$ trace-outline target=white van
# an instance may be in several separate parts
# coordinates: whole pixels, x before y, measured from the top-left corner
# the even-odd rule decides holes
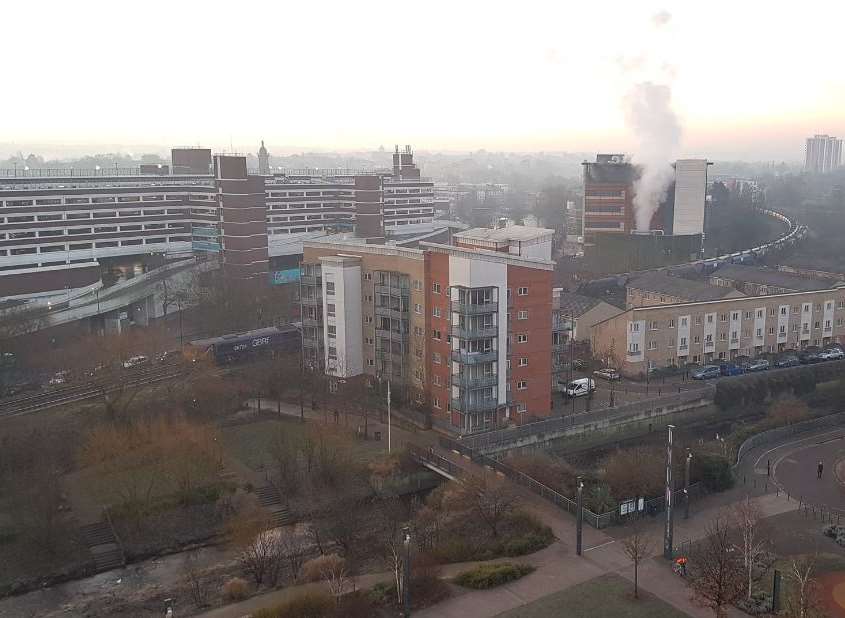
[[[588,395],[596,390],[595,381],[591,378],[580,378],[568,382],[563,379],[558,379],[558,390],[566,396],[569,397],[576,397]]]

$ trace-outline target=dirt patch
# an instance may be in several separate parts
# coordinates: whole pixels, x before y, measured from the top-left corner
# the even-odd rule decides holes
[[[840,571],[821,575],[818,579],[820,588],[820,595],[825,611],[830,618],[845,618],[845,572]]]

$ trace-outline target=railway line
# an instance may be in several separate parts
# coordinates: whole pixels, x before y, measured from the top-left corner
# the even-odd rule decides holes
[[[124,383],[119,384],[117,380],[109,384],[99,384],[92,382],[73,384],[43,392],[0,400],[0,419],[10,418],[67,404],[80,402],[101,396],[104,392],[114,392],[122,388],[151,384],[183,376],[186,372],[180,365],[170,364],[135,370],[127,370],[125,376],[119,376],[119,381]]]

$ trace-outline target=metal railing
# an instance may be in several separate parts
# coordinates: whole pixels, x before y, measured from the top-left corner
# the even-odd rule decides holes
[[[493,430],[468,436],[462,438],[463,443],[474,449],[498,448],[531,436],[551,434],[580,426],[585,427],[608,421],[622,423],[649,410],[659,413],[663,413],[663,408],[690,403],[699,400],[712,400],[715,393],[715,386],[708,384],[704,387],[620,406],[565,416],[551,418],[510,428]]]
[[[378,284],[374,286],[375,293],[380,294],[396,296],[410,296],[410,288],[390,285],[384,285]]]
[[[488,387],[496,385],[498,382],[498,376],[494,375],[474,377],[467,376],[462,374],[453,374],[451,381],[453,385],[466,389],[472,389]]]
[[[487,303],[481,303],[477,304],[453,302],[452,305],[452,310],[465,315],[474,315],[492,313],[498,312],[498,303],[493,302]]]
[[[494,350],[483,352],[463,352],[459,350],[453,350],[451,354],[451,359],[456,362],[463,364],[478,364],[497,361],[498,357],[498,352]]]
[[[494,325],[488,326],[466,326],[454,325],[450,327],[452,336],[464,339],[481,338],[490,338],[498,336],[498,327]]]
[[[472,401],[468,401],[461,399],[453,399],[451,401],[451,406],[452,410],[463,413],[494,412],[498,409],[498,400],[494,398],[488,398]]]
[[[750,437],[743,442],[737,450],[736,462],[734,467],[738,466],[745,455],[754,448],[778,442],[786,438],[806,433],[829,426],[838,426],[845,423],[845,411],[814,418],[777,428],[765,431]]]

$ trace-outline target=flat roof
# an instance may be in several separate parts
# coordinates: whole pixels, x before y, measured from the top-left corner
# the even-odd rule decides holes
[[[514,241],[521,241],[540,240],[554,235],[554,229],[515,225],[502,228],[488,228],[478,227],[459,232],[452,235],[456,239],[464,239],[487,240],[507,242]]]

